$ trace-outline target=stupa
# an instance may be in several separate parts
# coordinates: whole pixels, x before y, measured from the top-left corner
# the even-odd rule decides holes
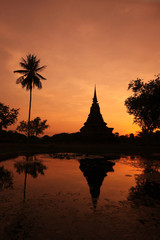
[[[100,112],[100,108],[97,100],[96,87],[95,85],[93,101],[92,105],[90,109],[90,113],[89,114],[87,120],[84,124],[84,125],[80,130],[81,134],[86,137],[100,139],[113,139],[113,132],[112,134],[113,129],[106,126],[107,125],[104,121],[101,113]]]

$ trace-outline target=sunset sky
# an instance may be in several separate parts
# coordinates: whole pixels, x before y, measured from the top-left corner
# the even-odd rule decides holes
[[[0,87],[0,101],[11,107],[20,108],[20,112],[18,122],[24,120],[28,120],[29,93],[19,85],[15,83],[19,75],[12,72],[15,70],[20,69],[19,64],[21,57],[25,57],[29,53],[38,55],[36,56],[41,59],[41,65],[47,65],[47,67],[41,74],[48,79],[43,82],[43,88],[40,90],[34,89],[33,94],[32,110],[31,117],[32,119],[38,116],[42,119],[46,119],[50,127],[44,133],[51,135],[62,132],[77,132],[82,127],[88,116],[94,92],[95,83],[97,87],[97,95],[102,115],[108,127],[113,127],[115,132],[122,134],[134,133],[140,129],[137,125],[133,124],[133,117],[128,114],[124,105],[124,101],[132,93],[126,89],[130,81],[139,77],[147,81],[154,78],[154,75],[160,73],[160,0],[30,0],[26,1],[20,0],[6,0],[1,2],[0,15],[0,64],[1,68]],[[15,129],[16,125],[9,128]]]

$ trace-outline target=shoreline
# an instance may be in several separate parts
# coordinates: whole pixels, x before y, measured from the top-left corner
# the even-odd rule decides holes
[[[160,158],[160,146],[158,145],[146,145],[126,144],[122,143],[116,144],[110,144],[86,143],[11,143],[7,143],[1,142],[0,145],[0,161],[3,161],[8,159],[17,157],[21,155],[31,154],[31,155],[35,154],[60,153],[72,153],[91,154],[96,155],[94,154],[99,154],[111,156],[118,155],[116,156],[129,155],[141,155],[145,156],[158,157]]]

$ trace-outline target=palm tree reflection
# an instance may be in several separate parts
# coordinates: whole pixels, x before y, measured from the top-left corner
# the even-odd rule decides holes
[[[80,167],[79,167],[87,181],[90,189],[90,192],[92,199],[93,206],[96,210],[97,204],[97,203],[100,193],[100,189],[104,179],[107,175],[107,172],[114,172],[113,167],[115,164],[115,163],[102,159],[81,159],[83,160],[79,160],[80,164]]]
[[[29,156],[27,155],[25,160],[23,161],[17,161],[14,165],[14,166],[16,169],[17,173],[22,174],[20,173],[24,173],[25,174],[24,183],[24,202],[26,198],[26,190],[27,180],[27,176],[28,174],[32,176],[33,178],[37,178],[39,174],[44,175],[44,170],[46,170],[47,169],[45,165],[39,160],[36,159],[36,156]]]
[[[0,190],[4,189],[5,188],[11,188],[13,185],[13,176],[11,172],[4,168],[4,166],[1,166],[0,169]]]

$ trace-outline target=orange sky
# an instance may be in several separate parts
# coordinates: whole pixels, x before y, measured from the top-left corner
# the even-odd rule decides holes
[[[45,133],[51,135],[55,133],[79,131],[88,116],[93,97],[94,85],[97,84],[97,95],[103,117],[108,126],[114,128],[114,132],[125,134],[141,130],[133,123],[133,117],[129,116],[124,105],[124,100],[132,93],[127,90],[128,83],[133,79],[139,77],[147,81],[154,78],[154,75],[160,72],[160,0],[30,0],[26,1],[18,0],[6,0],[1,3],[0,16],[0,62],[1,68],[0,87],[0,101],[12,107],[20,107],[19,121],[28,119],[29,92],[22,89],[20,85],[15,84],[16,78],[20,75],[14,75],[13,70],[19,69],[18,63],[22,57],[29,53],[35,53],[41,60],[41,64],[47,66],[42,75],[48,79],[43,82],[43,90],[34,89],[33,94],[32,114],[31,118],[39,116],[43,119],[47,119],[50,127]]]

